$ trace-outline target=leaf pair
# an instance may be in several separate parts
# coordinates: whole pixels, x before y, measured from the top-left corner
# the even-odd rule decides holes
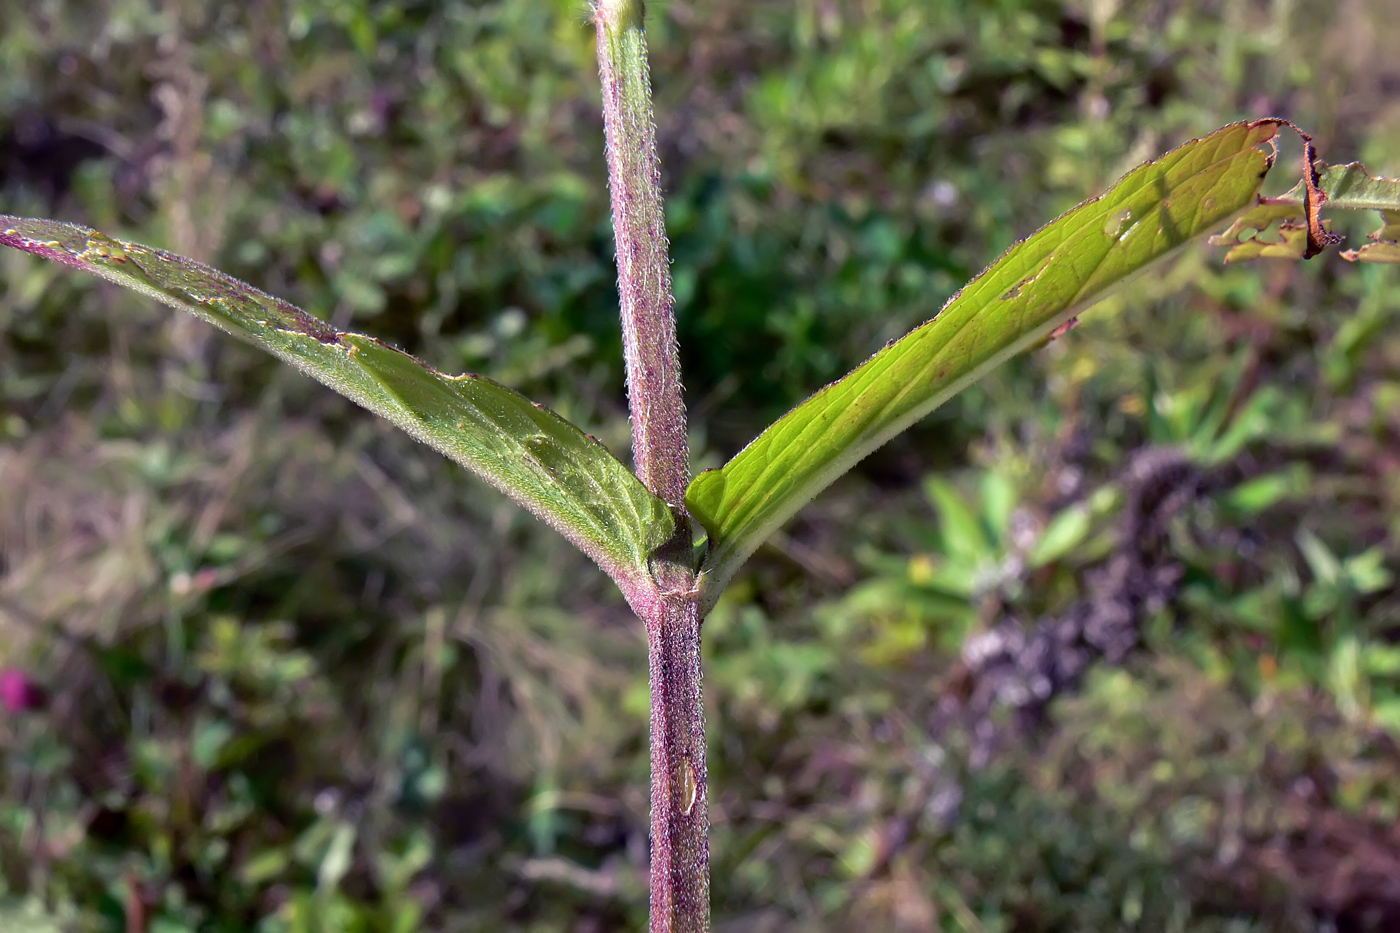
[[[786,414],[721,469],[696,476],[686,492],[686,508],[708,531],[709,551],[701,567],[701,609],[707,611],[744,560],[801,507],[854,464],[1004,360],[1055,334],[1078,313],[1152,263],[1254,206],[1225,236],[1235,236],[1232,256],[1302,255],[1311,241],[1288,228],[1277,243],[1257,239],[1272,223],[1316,222],[1317,204],[1388,209],[1386,227],[1356,257],[1394,262],[1400,222],[1400,183],[1369,177],[1357,165],[1326,168],[1313,178],[1320,196],[1302,186],[1282,198],[1260,202],[1258,190],[1274,159],[1265,150],[1284,121],[1269,119],[1227,126],[1133,170],[1103,194],[1069,211],[1008,251],[951,299],[938,315]],[[631,599],[652,587],[648,556],[671,538],[677,526],[673,512],[593,437],[518,393],[478,375],[449,377],[369,337],[336,331],[293,306],[189,259],[111,239],[81,226],[0,215],[0,243],[86,270],[193,314],[276,355],[469,468],[561,532],[608,572]]]

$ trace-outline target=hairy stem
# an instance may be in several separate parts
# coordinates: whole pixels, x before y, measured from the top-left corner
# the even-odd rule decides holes
[[[701,675],[699,604],[691,598],[663,598],[656,618],[646,620],[651,688],[651,797],[650,930],[654,933],[700,933],[709,927],[709,879],[707,778]]]
[[[675,510],[678,530],[670,543],[652,556],[652,592],[628,596],[646,625],[651,691],[651,801],[650,930],[654,933],[702,933],[709,927],[709,871],[704,719],[701,684],[700,617],[684,496],[690,477],[682,390],[645,43],[642,0],[599,0],[595,10],[612,210],[616,240],[622,326],[636,470],[645,486]]]
[[[641,0],[600,0],[596,18],[612,208],[616,240],[622,327],[637,474],[652,492],[673,506],[682,505],[689,475],[686,429],[666,238],[652,110]]]

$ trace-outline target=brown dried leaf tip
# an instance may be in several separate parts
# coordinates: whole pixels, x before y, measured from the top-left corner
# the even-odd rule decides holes
[[[1341,166],[1330,166],[1319,158],[1311,136],[1289,121],[1278,119],[1278,123],[1294,130],[1303,141],[1303,171],[1301,180],[1292,190],[1278,197],[1261,197],[1255,207],[1235,221],[1229,229],[1209,240],[1210,244],[1231,246],[1225,258],[1226,263],[1262,258],[1309,259],[1346,238],[1332,231],[1330,222],[1321,217],[1322,206],[1328,203],[1347,209],[1385,208],[1391,204],[1400,204],[1400,184],[1393,180],[1370,177],[1358,163]],[[1355,261],[1395,261],[1384,244],[1391,239],[1388,226],[1371,238],[1379,242],[1361,249],[1342,253],[1343,258]]]
[[[1302,139],[1304,148],[1304,179],[1305,190],[1304,209],[1307,227],[1307,238],[1303,258],[1308,259],[1323,252],[1329,246],[1342,242],[1346,238],[1325,228],[1321,219],[1321,205],[1327,201],[1328,195],[1320,188],[1317,152],[1311,136],[1293,124],[1288,123]]]

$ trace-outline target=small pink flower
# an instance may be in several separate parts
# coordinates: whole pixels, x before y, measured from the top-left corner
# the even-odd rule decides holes
[[[19,669],[9,668],[0,671],[0,703],[9,713],[18,713],[38,709],[45,705],[46,697],[43,689],[33,682],[26,673]]]

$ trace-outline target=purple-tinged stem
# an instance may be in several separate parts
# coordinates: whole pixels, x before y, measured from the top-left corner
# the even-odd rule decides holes
[[[654,585],[647,593],[629,593],[629,600],[646,625],[651,692],[651,807],[650,922],[651,933],[702,933],[709,928],[709,875],[707,779],[701,676],[700,617],[684,496],[689,479],[688,449],[664,217],[643,24],[643,0],[598,0],[595,10],[612,210],[617,249],[622,326],[636,473],[649,490],[672,507],[677,517],[677,536],[652,558]]]
[[[646,616],[651,692],[651,804],[650,933],[702,933],[710,928],[707,776],[701,671],[699,602],[670,595],[659,598],[657,611]]]
[[[686,423],[670,281],[668,247],[652,110],[641,0],[600,0],[596,18],[612,211],[616,238],[622,327],[637,474],[652,492],[672,506],[682,506],[689,475]]]

